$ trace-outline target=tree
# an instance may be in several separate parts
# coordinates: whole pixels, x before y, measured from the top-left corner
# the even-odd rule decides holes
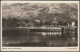
[[[7,22],[7,27],[16,27],[23,26],[22,22],[20,22],[22,21],[16,18],[9,18]]]

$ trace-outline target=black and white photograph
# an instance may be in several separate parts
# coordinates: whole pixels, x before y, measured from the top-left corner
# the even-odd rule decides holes
[[[20,3],[22,2],[18,3],[20,2],[11,3],[3,2],[2,5],[2,46],[5,47],[77,47],[78,45],[78,21],[79,23],[78,18],[78,3],[55,3],[51,2],[50,4],[50,2],[48,3],[44,2],[46,3],[37,3],[39,2],[33,3],[26,2],[22,3],[24,2]]]

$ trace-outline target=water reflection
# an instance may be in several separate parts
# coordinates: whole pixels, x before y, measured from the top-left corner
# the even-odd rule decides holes
[[[22,46],[35,47],[59,47],[63,46],[61,47],[70,46],[77,46],[77,37],[68,36],[67,31],[63,36],[61,32],[53,32],[55,33],[51,32],[30,32],[29,30],[29,33],[27,29],[9,29],[11,30],[7,29],[7,30],[3,30],[3,46]]]

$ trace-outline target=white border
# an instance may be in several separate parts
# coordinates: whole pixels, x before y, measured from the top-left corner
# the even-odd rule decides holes
[[[79,1],[65,1],[67,2],[64,1],[1,1],[1,25],[2,23],[2,3],[6,3],[7,2],[8,4],[15,3],[78,3],[78,46],[76,47],[2,47],[2,24],[1,26],[1,51],[78,51],[79,49]],[[3,48],[8,48],[6,49],[2,49]],[[7,49],[10,48],[12,49]],[[16,48],[16,49],[15,50],[15,48]],[[21,49],[18,49],[19,48]],[[75,48],[76,48],[76,49],[75,50]]]

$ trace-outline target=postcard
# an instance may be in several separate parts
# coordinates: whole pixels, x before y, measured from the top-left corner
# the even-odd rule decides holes
[[[79,2],[77,1],[65,1],[67,2],[63,1],[2,1],[1,4],[1,50],[4,51],[79,51]]]

